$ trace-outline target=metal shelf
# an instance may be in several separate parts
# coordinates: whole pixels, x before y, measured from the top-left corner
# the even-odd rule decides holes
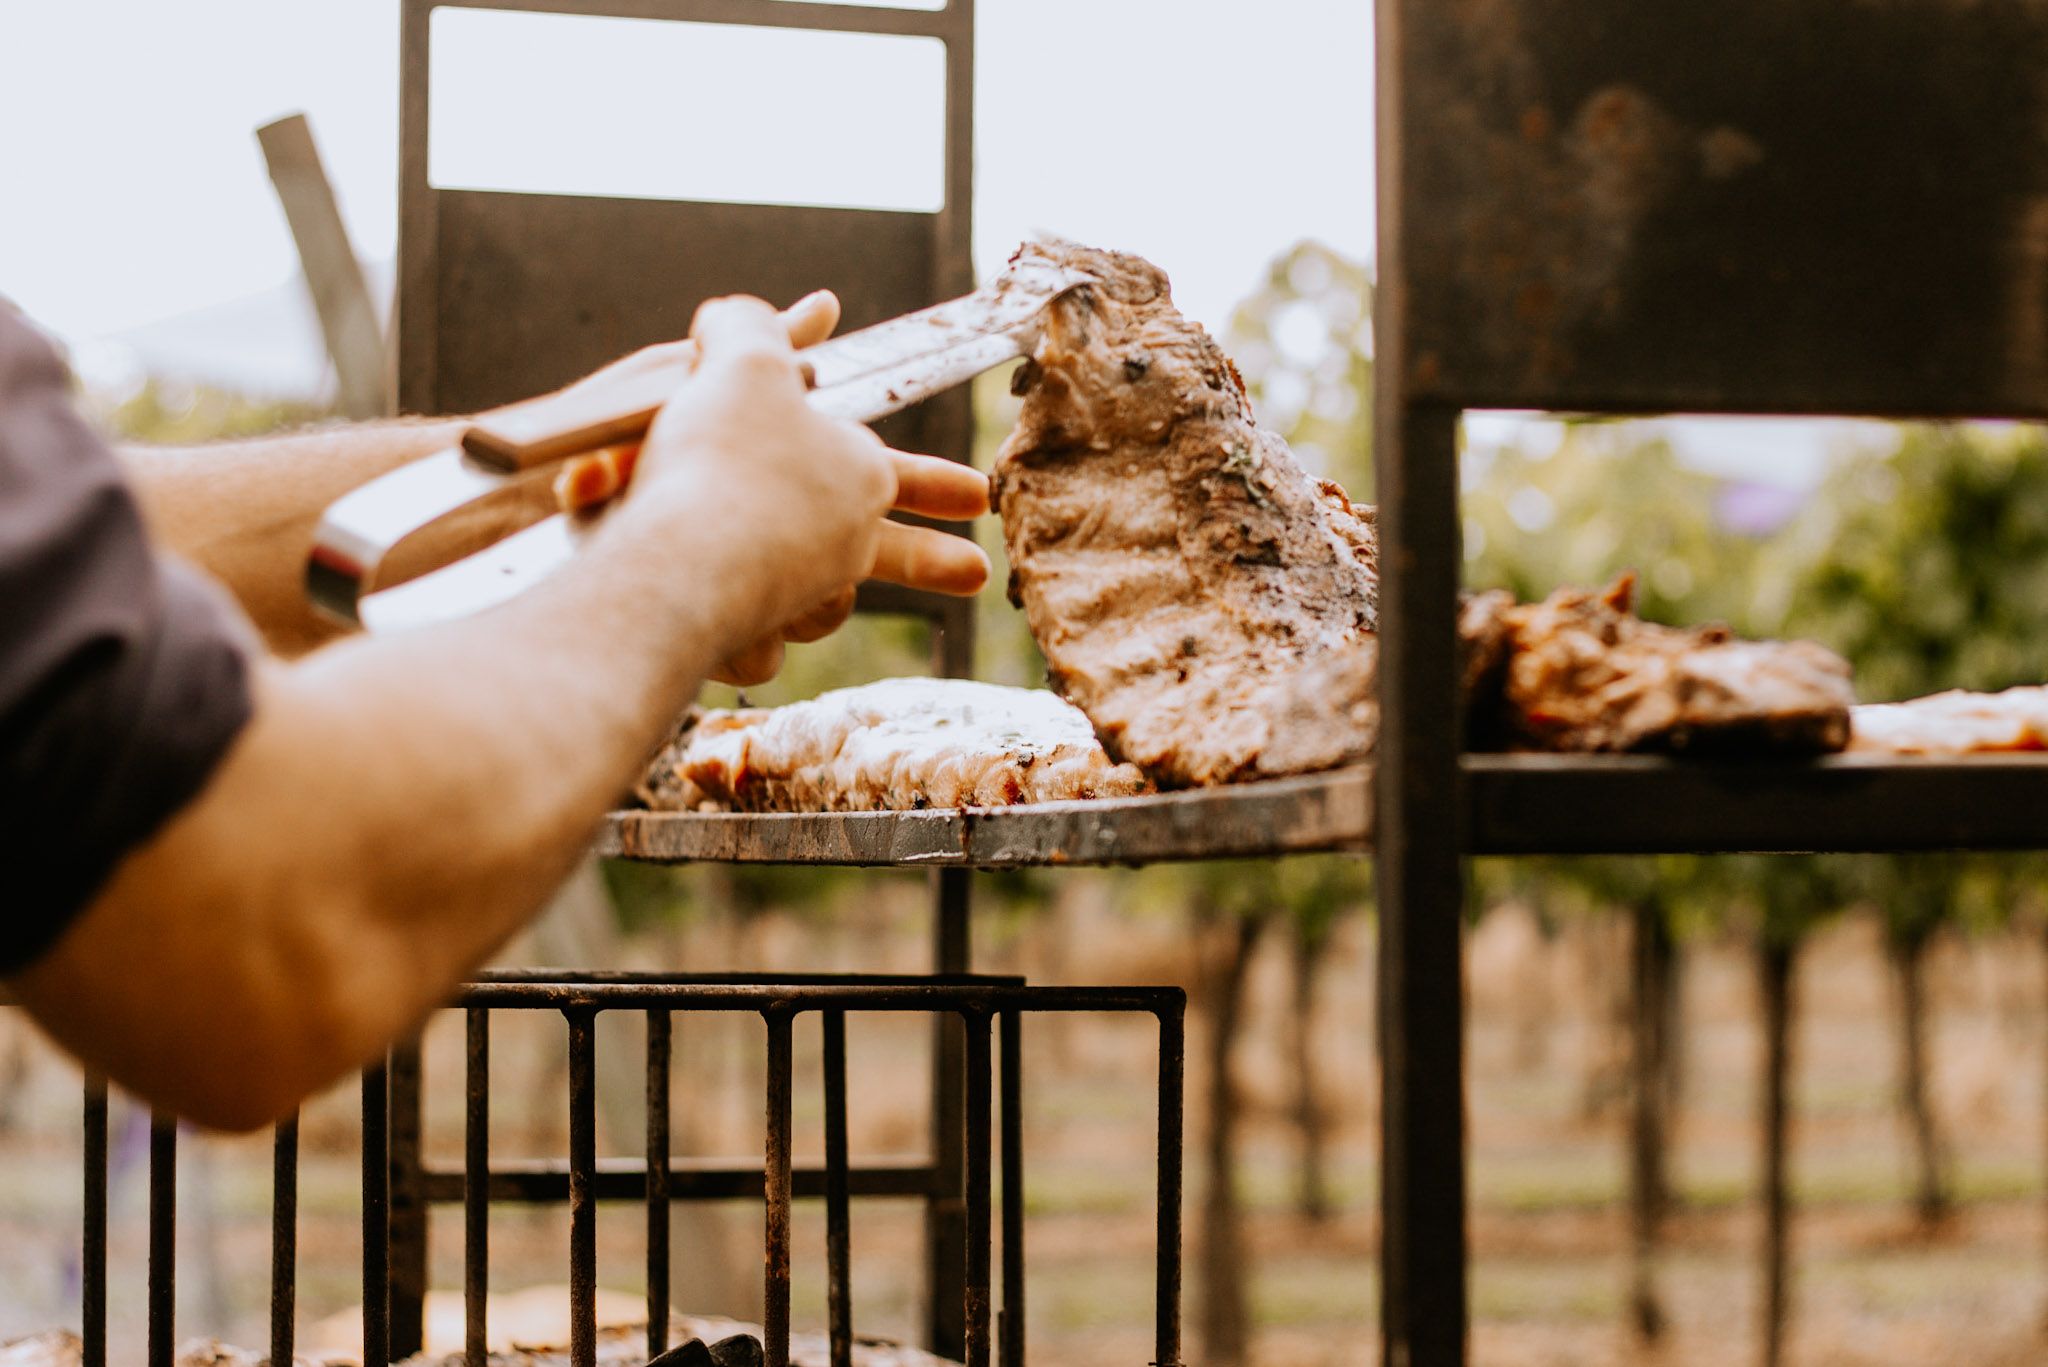
[[[1842,755],[1808,762],[1689,761],[1635,756],[1475,755],[1464,758],[1470,851],[1481,854],[1620,854],[1674,852],[1782,852],[2048,848],[2048,755],[2007,755],[1921,760]],[[1313,776],[1140,798],[994,809],[768,815],[613,813],[596,847],[601,855],[648,861],[977,868],[1126,864],[1366,850],[1372,841],[1370,768],[1358,767]]]
[[[1804,763],[1683,761],[1627,756],[1498,755],[1465,758],[1471,850],[1499,854],[1580,853],[1879,851],[2048,848],[2048,756],[1992,755],[1937,760],[1843,755]]]
[[[606,821],[595,850],[600,855],[658,862],[752,862],[831,865],[996,868],[1044,865],[1101,865],[1244,857],[1361,848],[1369,835],[1370,769],[1352,768],[1312,776],[1138,798],[987,809],[766,815],[617,812]]]

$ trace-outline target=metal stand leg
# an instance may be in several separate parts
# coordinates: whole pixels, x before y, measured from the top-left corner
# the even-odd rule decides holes
[[[423,1162],[421,1151],[421,1058],[417,1038],[393,1049],[390,1062],[390,1263],[390,1352],[394,1361],[417,1354],[424,1345],[424,1317],[428,1252],[428,1206],[421,1191]]]
[[[964,1356],[966,1329],[964,1310],[968,1230],[965,1183],[966,1049],[963,1025],[956,1015],[939,1015],[934,1022],[932,1097],[932,1152],[936,1174],[934,1195],[928,1198],[926,1220],[926,1347],[940,1356],[959,1361]],[[947,869],[932,874],[935,894],[934,972],[963,973],[969,970],[971,947],[969,919],[970,875],[964,870]]]
[[[1466,1361],[1466,1295],[1462,1019],[1460,961],[1463,888],[1459,717],[1442,700],[1459,696],[1454,616],[1460,574],[1455,410],[1383,408],[1378,465],[1381,533],[1386,544],[1407,548],[1403,560],[1383,566],[1380,671],[1382,717],[1376,771],[1376,869],[1380,938],[1378,969],[1382,1072],[1382,1332],[1386,1367],[1453,1367]]]

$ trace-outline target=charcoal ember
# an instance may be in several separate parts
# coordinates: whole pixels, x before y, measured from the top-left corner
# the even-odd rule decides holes
[[[1279,435],[1258,426],[1239,375],[1209,334],[1174,308],[1165,274],[1140,258],[1061,243],[1033,243],[1020,252],[1088,273],[1097,282],[1052,304],[1041,338],[1016,379],[1023,408],[996,464],[991,488],[1011,567],[1010,588],[1048,662],[1052,686],[1085,712],[1112,758],[1134,764],[1162,788],[1188,788],[1323,769],[1365,758],[1376,735],[1370,650],[1377,609],[1375,516],[1302,468]]]
[[[750,1334],[737,1334],[710,1345],[709,1352],[716,1367],[763,1367],[765,1360],[764,1348],[760,1339]]]
[[[1467,646],[1467,685],[1488,690],[1469,698],[1476,742],[1488,736],[1510,747],[1569,752],[1821,753],[1841,750],[1848,743],[1853,695],[1848,664],[1812,641],[1760,642],[1738,640],[1724,627],[1672,628],[1632,616],[1634,576],[1624,575],[1603,592],[1563,589],[1536,605],[1512,605],[1496,594],[1468,602],[1460,615]]]

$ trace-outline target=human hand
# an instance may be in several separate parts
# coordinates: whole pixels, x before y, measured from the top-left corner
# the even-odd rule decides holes
[[[751,621],[769,628],[724,663],[715,676],[742,685],[772,677],[781,664],[783,642],[817,640],[838,627],[851,611],[856,582],[868,576],[942,593],[973,594],[987,581],[988,559],[974,543],[941,531],[882,520],[889,508],[952,521],[986,511],[986,483],[978,473],[954,462],[890,451],[865,427],[824,417],[809,406],[790,338],[807,334],[794,325],[783,328],[758,300],[719,300],[704,306],[692,331],[702,355],[695,377],[658,417],[636,468],[632,457],[610,452],[564,489],[566,501],[584,507],[633,478],[636,501],[650,499],[730,543],[734,563],[757,568],[745,586]]]

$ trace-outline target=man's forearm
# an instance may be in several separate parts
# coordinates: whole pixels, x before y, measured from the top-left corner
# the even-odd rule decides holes
[[[398,420],[321,428],[284,436],[182,448],[128,447],[119,452],[154,536],[164,547],[208,571],[231,589],[276,652],[294,657],[332,638],[339,630],[312,610],[303,588],[304,562],[320,513],[337,498],[373,478],[455,442],[463,427],[461,420]]]
[[[716,528],[686,541],[649,508],[628,506],[589,552],[547,584],[489,614],[416,634],[346,641],[299,664],[265,669],[256,717],[198,802],[123,866],[101,900],[19,984],[25,1002],[79,1056],[151,1099],[212,1124],[256,1124],[362,1063],[519,927],[556,887],[587,844],[592,816],[620,794],[724,642],[743,636],[756,607],[706,581],[714,567],[744,563],[745,548],[718,544]],[[147,971],[114,980],[108,966],[145,963]],[[680,595],[661,586],[695,580],[704,590]]]

